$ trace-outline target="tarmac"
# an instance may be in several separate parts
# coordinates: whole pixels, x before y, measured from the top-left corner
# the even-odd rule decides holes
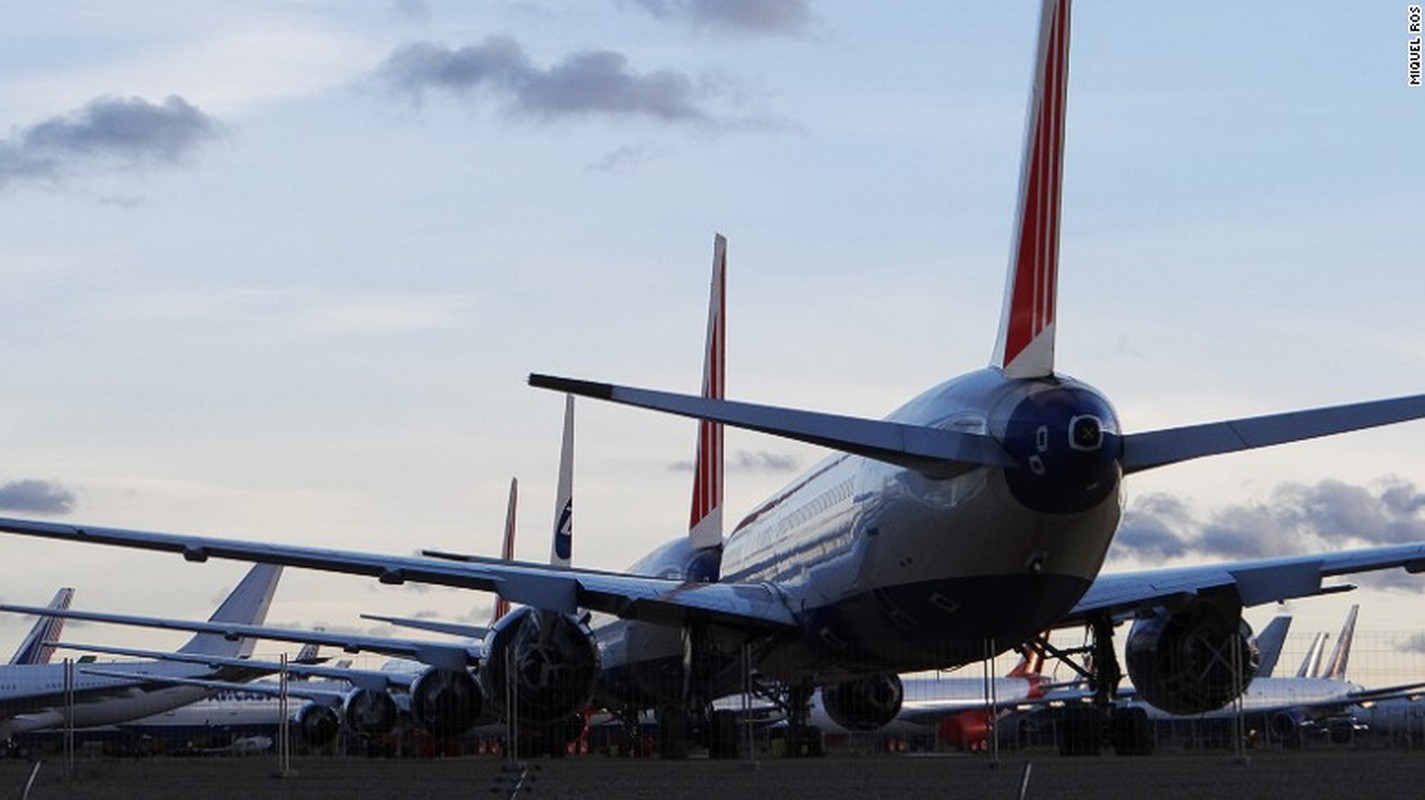
[[[1052,750],[1015,752],[993,763],[987,757],[959,755],[836,755],[823,758],[744,761],[616,759],[600,756],[542,759],[514,766],[495,756],[425,759],[296,758],[293,773],[282,776],[275,756],[204,758],[89,759],[77,761],[70,772],[62,759],[35,764],[19,760],[0,762],[0,797],[22,797],[33,772],[29,800],[102,798],[208,800],[274,798],[363,800],[488,797],[637,799],[758,800],[777,798],[896,798],[1109,798],[1113,800],[1233,797],[1392,798],[1425,796],[1425,751],[1325,749],[1263,752],[1239,761],[1229,754],[1172,754],[1144,757],[1060,758]]]

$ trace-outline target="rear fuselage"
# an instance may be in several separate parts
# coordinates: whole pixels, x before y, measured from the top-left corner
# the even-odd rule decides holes
[[[1098,573],[1121,514],[1118,420],[1099,392],[1065,377],[1012,381],[991,368],[937,385],[889,416],[890,421],[993,436],[1018,465],[1007,469],[968,466],[947,478],[842,453],[825,460],[749,514],[724,543],[719,580],[773,584],[802,623],[798,632],[755,644],[756,668],[766,676],[789,679],[814,673],[820,682],[868,672],[899,672],[955,666],[984,658],[987,639],[998,652],[1028,640],[1070,609]],[[598,628],[606,671],[642,668],[676,676],[685,656],[681,631],[621,620]],[[635,566],[641,574],[677,575],[693,553],[672,542]]]

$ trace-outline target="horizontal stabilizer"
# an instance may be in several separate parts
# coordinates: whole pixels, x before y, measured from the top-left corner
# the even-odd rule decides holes
[[[986,436],[906,424],[692,396],[536,374],[531,374],[529,380],[531,386],[716,422],[814,444],[902,466],[937,477],[947,477],[980,467],[1013,467],[1017,465],[995,440]]]
[[[1425,417],[1425,395],[1414,396],[1291,412],[1126,435],[1123,440],[1123,467],[1126,474],[1207,456],[1258,448],[1391,424]]]

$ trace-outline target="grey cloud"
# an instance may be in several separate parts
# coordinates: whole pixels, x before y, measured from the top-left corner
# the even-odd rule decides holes
[[[695,28],[706,28],[734,34],[793,36],[807,32],[815,19],[806,0],[634,0],[634,5],[660,19],[683,20]]]
[[[12,133],[10,137],[0,141],[0,187],[9,182],[28,179],[55,180],[84,167],[111,167],[134,168],[174,165],[195,152],[199,146],[217,136],[218,126],[214,119],[179,97],[170,95],[162,104],[155,105],[141,98],[99,98],[73,113],[52,118]]]
[[[28,513],[51,514],[65,514],[71,511],[75,503],[75,497],[73,493],[59,484],[48,481],[32,479],[22,479],[0,485],[0,509]]]
[[[400,92],[422,99],[428,91],[442,91],[470,98],[485,94],[503,98],[508,112],[548,122],[556,119],[590,116],[650,118],[665,122],[717,126],[725,124],[698,104],[711,90],[709,85],[669,69],[639,75],[629,70],[626,56],[612,51],[587,51],[573,54],[546,70],[533,65],[521,46],[511,38],[494,36],[479,44],[453,49],[436,43],[416,43],[397,49],[377,70],[378,78]]]
[[[1113,559],[1132,558],[1152,562],[1187,556],[1216,559],[1243,559],[1275,557],[1351,547],[1378,546],[1425,540],[1425,497],[1414,484],[1394,476],[1364,487],[1329,478],[1312,485],[1285,483],[1275,488],[1264,502],[1225,506],[1200,519],[1180,500],[1165,494],[1146,495],[1125,511],[1123,523],[1110,555]],[[1352,576],[1352,582],[1383,588],[1396,588],[1419,591],[1425,583],[1397,569]]]

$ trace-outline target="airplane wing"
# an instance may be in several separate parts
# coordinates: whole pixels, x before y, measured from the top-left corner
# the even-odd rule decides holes
[[[1425,542],[1336,552],[1100,575],[1062,623],[1066,626],[1081,623],[1092,614],[1106,612],[1114,616],[1127,615],[1140,608],[1179,600],[1204,592],[1234,590],[1245,607],[1339,591],[1352,587],[1323,586],[1323,578],[1401,567],[1413,574],[1425,572]]]
[[[273,697],[279,697],[282,690],[273,684],[247,683],[161,675],[141,675],[143,679],[157,684],[168,685],[194,686],[214,691],[236,691],[263,694]],[[328,705],[339,705],[346,694],[329,688],[313,687],[289,683],[287,691],[288,696]],[[133,677],[134,674],[100,668],[81,667],[78,671],[84,674],[102,677]]]
[[[252,625],[192,621],[74,610],[48,610],[48,614],[94,622],[218,634],[230,638],[244,637],[317,644],[339,647],[348,652],[373,652],[415,659],[429,665],[449,669],[464,669],[477,661],[478,655],[463,645],[429,641],[411,640]],[[34,613],[34,607],[0,604],[0,611],[15,613]],[[195,661],[199,663],[213,663],[213,657],[199,654]],[[250,667],[256,662],[249,659],[240,659],[239,666]]]
[[[66,649],[136,658],[203,664],[214,667],[225,666],[253,668],[276,674],[285,669],[289,674],[346,681],[358,688],[386,691],[395,688],[408,688],[416,674],[288,662],[285,666],[279,662],[198,655],[69,642],[52,642],[53,646]]]
[[[477,640],[482,639],[489,631],[488,627],[431,619],[390,616],[366,613],[362,613],[360,618],[389,623],[396,626],[447,634]]]
[[[490,591],[508,600],[546,610],[574,613],[581,608],[675,626],[695,617],[758,634],[797,630],[799,622],[776,587],[762,583],[688,583],[671,579],[471,557],[460,561],[312,548],[277,544],[0,518],[0,532],[63,540],[180,553],[188,561],[204,561],[211,557],[274,564],[375,577],[387,584],[414,582]],[[223,632],[234,627],[223,622]]]

